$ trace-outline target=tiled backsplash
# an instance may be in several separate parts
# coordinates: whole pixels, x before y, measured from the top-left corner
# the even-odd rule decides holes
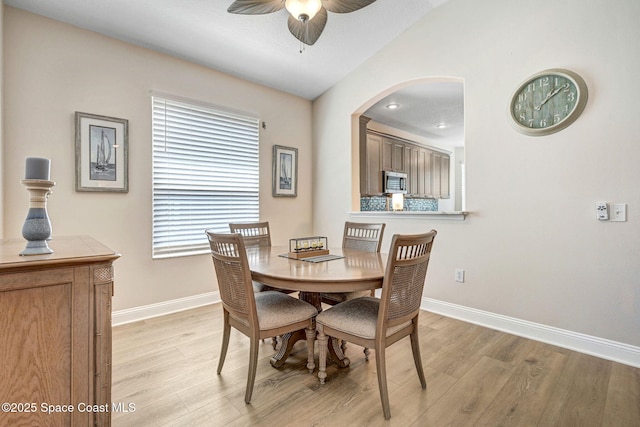
[[[438,199],[413,198],[404,198],[404,211],[438,211]],[[368,196],[366,197],[361,197],[360,202],[360,211],[387,211],[387,197],[383,196]]]

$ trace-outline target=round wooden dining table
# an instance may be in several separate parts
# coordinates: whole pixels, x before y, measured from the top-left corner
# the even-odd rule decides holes
[[[330,248],[330,255],[340,258],[316,262],[287,258],[288,247],[284,246],[246,248],[252,280],[275,288],[299,292],[299,298],[314,305],[320,313],[322,309],[320,293],[336,293],[371,290],[382,287],[386,262],[386,254],[339,248]],[[296,341],[306,339],[306,333],[302,330],[282,336],[283,341],[279,350],[271,359],[272,366],[277,367],[283,366]],[[329,351],[330,356],[340,366],[345,367],[349,364],[336,340],[330,340]]]

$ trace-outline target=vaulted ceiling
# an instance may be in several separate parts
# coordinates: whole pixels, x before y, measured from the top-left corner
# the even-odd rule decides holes
[[[82,28],[208,67],[251,81],[312,100],[319,96],[417,21],[448,0],[378,0],[360,10],[345,14],[329,13],[324,31],[314,46],[305,46],[301,53],[301,43],[290,34],[287,25],[288,12],[284,10],[264,15],[241,15],[227,13],[230,0],[4,0],[5,4]],[[419,117],[434,117],[434,112],[424,112]],[[396,95],[414,97],[410,90]],[[406,124],[418,130],[422,123]],[[384,120],[383,111],[378,114],[378,120]],[[435,104],[423,102],[422,107]],[[460,97],[451,103],[462,102]],[[434,128],[429,124],[429,132]]]

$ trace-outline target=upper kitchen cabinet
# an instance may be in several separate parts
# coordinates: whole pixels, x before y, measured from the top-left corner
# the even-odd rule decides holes
[[[435,151],[429,152],[431,167],[431,192],[429,197],[439,199],[446,199],[450,197],[450,156],[447,154]]]
[[[450,198],[450,156],[445,154],[441,155],[441,164],[440,177],[441,175],[440,184],[440,199],[446,199]]]
[[[364,184],[361,194],[372,195],[378,195],[382,194],[382,176],[383,164],[381,156],[382,152],[383,141],[382,137],[374,135],[368,135],[366,139],[366,160],[363,168],[361,168],[361,173],[364,172],[364,177],[361,176],[361,185]]]
[[[377,135],[368,135],[366,125],[370,119],[363,116],[360,119],[360,194],[369,196],[382,194],[382,160],[381,156],[382,152],[382,137]]]
[[[405,144],[392,138],[382,137],[382,170],[407,173],[408,172],[405,168]]]
[[[397,139],[389,135],[382,135],[363,129],[364,135],[361,139],[360,162],[360,172],[361,196],[382,195],[382,185],[381,181],[382,171],[392,171],[407,173],[407,181],[408,197],[427,198],[449,198],[450,179],[449,174],[450,156],[446,153],[425,147],[407,140]]]

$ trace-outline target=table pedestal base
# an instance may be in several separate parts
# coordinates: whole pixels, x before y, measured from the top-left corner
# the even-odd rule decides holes
[[[306,334],[304,329],[282,335],[282,342],[279,350],[270,360],[271,365],[276,368],[282,367],[290,354],[296,342],[301,340],[306,341]],[[343,354],[339,341],[335,338],[330,338],[328,345],[328,355],[339,367],[344,368],[350,365],[350,360]]]
[[[291,333],[287,333],[281,336],[282,342],[279,351],[271,358],[270,362],[273,367],[278,368],[284,365],[286,360],[290,354],[296,342],[302,340],[306,340],[306,331],[303,329]],[[331,338],[328,343],[328,355],[339,367],[343,368],[349,366],[350,361],[343,353],[340,343],[337,339]],[[299,298],[315,306],[318,310],[318,313],[322,311],[321,301],[319,293],[305,292],[299,292]]]

